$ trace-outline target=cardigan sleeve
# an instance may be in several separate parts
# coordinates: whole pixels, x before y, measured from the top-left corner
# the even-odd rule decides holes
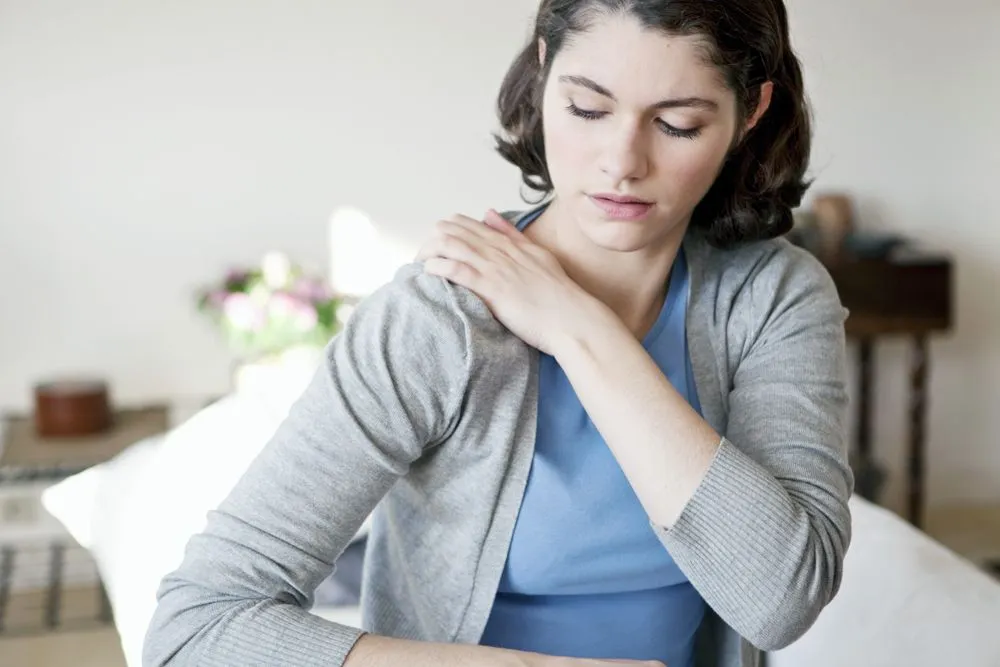
[[[827,271],[809,255],[792,249],[763,263],[734,307],[733,317],[742,332],[739,362],[732,373],[728,394],[728,424],[713,463],[675,525],[668,528],[654,525],[655,531],[694,586],[723,621],[760,649],[775,650],[793,642],[810,627],[839,589],[845,555],[852,535],[848,502],[854,482],[846,457],[845,311]]]
[[[341,665],[361,634],[361,630],[336,624],[310,614],[313,593],[379,500],[426,450],[445,438],[455,420],[468,377],[466,362],[467,328],[453,302],[454,294],[443,280],[423,273],[420,268],[406,268],[387,286],[363,300],[344,330],[328,344],[326,361],[264,449],[219,508],[209,514],[205,529],[189,540],[181,566],[164,578],[158,592],[158,603],[144,642],[143,665],[249,665],[254,664]]]

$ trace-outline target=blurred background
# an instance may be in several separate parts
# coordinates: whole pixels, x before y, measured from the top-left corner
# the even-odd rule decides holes
[[[14,586],[19,540],[49,545],[51,536],[68,529],[73,547],[85,541],[63,518],[32,533],[49,514],[24,499],[122,450],[105,429],[79,448],[61,444],[58,455],[29,424],[41,382],[84,378],[99,396],[102,386],[116,427],[134,418],[129,442],[152,438],[248,383],[273,391],[273,347],[232,333],[239,304],[224,304],[234,291],[266,299],[298,280],[325,283],[306,303],[278,352],[309,347],[309,337],[349,315],[349,305],[391,277],[441,217],[523,207],[518,173],[492,151],[495,94],[508,65],[529,34],[536,0],[317,1],[0,0],[0,410],[8,415],[7,453],[19,432],[36,478],[25,477],[25,462],[8,460],[6,519],[0,526],[8,583],[0,591],[0,608],[31,582]],[[871,334],[869,461],[878,467],[876,503],[987,572],[1000,554],[1000,261],[1000,41],[1000,5],[993,0],[786,1],[815,114],[814,185],[802,209],[811,215],[816,198],[833,194],[850,202],[852,232],[872,238],[896,237],[943,267],[938,325]],[[16,664],[50,645],[0,642],[0,664]],[[51,621],[51,554],[46,546],[38,614]],[[910,514],[915,480],[921,486],[919,522]],[[58,619],[33,640],[57,641]],[[852,363],[856,408],[862,372]],[[97,597],[97,613],[110,618],[106,597]],[[863,300],[878,284],[853,285]]]

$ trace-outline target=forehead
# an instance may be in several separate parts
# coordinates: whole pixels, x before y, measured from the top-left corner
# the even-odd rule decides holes
[[[582,75],[592,79],[609,89],[620,99],[639,101],[673,95],[719,95],[727,92],[720,71],[707,61],[707,48],[701,38],[694,36],[672,36],[653,28],[645,28],[634,18],[627,16],[603,16],[595,19],[585,32],[574,34],[555,57],[552,64],[553,80],[564,74]]]

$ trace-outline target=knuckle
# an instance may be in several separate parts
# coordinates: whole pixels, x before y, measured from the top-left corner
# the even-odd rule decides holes
[[[465,245],[464,241],[453,235],[447,235],[441,240],[441,245],[444,250],[450,252],[456,252],[464,249]]]
[[[456,263],[454,270],[456,278],[464,282],[468,282],[474,280],[477,274],[469,265],[462,263]]]

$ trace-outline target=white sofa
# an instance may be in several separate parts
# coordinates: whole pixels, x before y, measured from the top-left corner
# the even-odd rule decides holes
[[[140,442],[112,461],[92,468],[46,490],[42,503],[94,557],[107,587],[128,666],[139,667],[142,640],[155,604],[155,591],[163,575],[178,565],[188,537],[203,526],[206,512],[220,502],[271,434],[287,410],[286,402],[247,393],[226,397],[165,435]],[[977,667],[1000,667],[1000,585],[971,565],[884,510],[857,498],[852,500],[854,539],[846,561],[842,591],[807,635],[788,648],[768,656],[769,667],[938,667],[943,664]],[[361,619],[357,608],[313,609],[321,616],[356,626]]]

